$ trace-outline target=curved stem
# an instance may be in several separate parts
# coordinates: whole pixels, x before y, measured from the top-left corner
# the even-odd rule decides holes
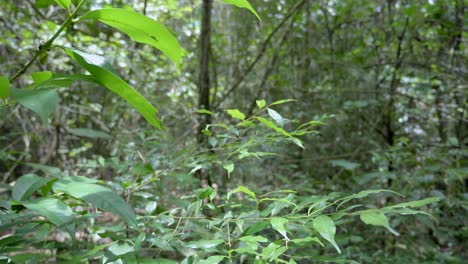
[[[73,13],[71,13],[60,27],[51,38],[42,45],[39,48],[34,54],[30,61],[11,77],[9,80],[10,83],[14,81],[26,72],[27,69],[35,62],[38,57],[49,49],[52,45],[52,44],[55,40],[60,34],[73,20],[73,18],[77,13],[80,8],[84,3],[87,0],[81,0],[76,7]]]

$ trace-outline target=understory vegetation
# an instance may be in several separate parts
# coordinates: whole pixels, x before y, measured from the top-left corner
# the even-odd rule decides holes
[[[467,199],[468,173],[468,48],[468,8],[465,0],[368,1],[360,0],[283,0],[200,0],[8,0],[0,2],[0,255],[0,263],[167,263],[199,264],[238,263],[463,263],[466,256],[468,229]]]

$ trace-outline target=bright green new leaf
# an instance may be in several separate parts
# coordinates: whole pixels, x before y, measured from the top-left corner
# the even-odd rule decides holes
[[[32,77],[35,84],[39,84],[51,78],[52,78],[53,75],[52,72],[48,71],[44,71],[42,72],[36,72],[32,73]]]
[[[26,199],[30,196],[36,191],[43,186],[49,182],[54,179],[49,179],[43,178],[33,174],[28,174],[20,177],[16,182],[12,190],[12,195],[13,199],[17,201],[21,201]]]
[[[389,223],[388,219],[385,215],[385,214],[378,212],[365,211],[360,214],[360,219],[365,223],[368,225],[382,226],[384,227],[392,233],[397,236],[399,236],[399,233],[392,228]]]
[[[245,120],[245,114],[244,114],[240,111],[237,109],[229,109],[225,111],[234,118],[242,120]]]
[[[64,48],[67,53],[82,66],[95,77],[96,81],[102,85],[115,93],[124,99],[133,107],[152,125],[157,128],[161,129],[162,125],[156,114],[159,111],[139,93],[116,75],[110,70],[110,66],[103,57],[97,55],[89,54],[70,48]]]
[[[245,237],[240,237],[239,239],[240,241],[256,243],[261,242],[268,242],[268,239],[262,236],[243,236]]]
[[[8,78],[4,76],[0,76],[0,97],[1,99],[5,99],[9,96],[10,92],[10,85],[9,80]]]
[[[114,191],[104,186],[93,183],[94,181],[85,177],[77,176],[72,177],[65,177],[54,183],[53,188],[56,191],[60,191],[65,193],[78,199],[83,200],[102,210],[111,212],[119,215],[130,226],[137,228],[137,223],[135,215],[131,207]]]
[[[219,256],[212,256],[204,260],[201,260],[201,261],[197,263],[199,264],[217,264],[221,262],[225,257],[226,256],[221,256],[217,255]]]
[[[234,5],[241,8],[245,8],[247,9],[252,13],[259,19],[257,20],[261,20],[260,16],[258,14],[255,10],[250,4],[247,0],[221,0],[225,3],[229,4]]]
[[[137,42],[148,44],[160,50],[179,66],[182,59],[182,49],[178,41],[164,25],[146,16],[130,10],[113,8],[109,8],[90,11],[79,18],[80,20],[91,19],[95,19],[101,22],[118,29],[129,35],[133,39]]]
[[[91,129],[87,128],[76,128],[72,129],[68,129],[68,132],[71,134],[82,137],[95,138],[108,139],[112,139],[112,136],[105,132]]]
[[[258,120],[266,126],[276,131],[277,132],[282,134],[288,137],[294,138],[288,132],[281,128],[276,126],[274,123],[262,117],[256,117],[257,119]]]
[[[286,240],[289,240],[285,226],[288,222],[288,219],[285,218],[275,217],[271,219],[270,222],[273,228],[274,229],[280,233]]]
[[[256,103],[259,109],[261,109],[266,105],[266,101],[264,100],[256,100]]]
[[[71,0],[55,0],[55,2],[63,8],[68,10],[70,6],[71,2]]]
[[[294,99],[284,99],[286,100],[282,100],[276,101],[272,103],[271,102],[271,106],[276,105],[278,105],[286,103],[298,101]]]
[[[38,114],[41,120],[44,124],[48,124],[48,117],[55,109],[58,104],[59,100],[58,94],[55,90],[47,89],[20,89],[10,88],[12,98],[16,100],[20,104]]]
[[[242,186],[240,186],[234,190],[231,190],[227,195],[227,199],[229,199],[233,193],[242,192],[254,198],[255,200],[256,198],[256,197],[255,193],[250,190],[246,187]]]
[[[227,161],[223,164],[223,168],[227,171],[228,175],[228,178],[230,178],[230,174],[233,172],[234,168],[234,163],[231,161]]]
[[[47,198],[41,198],[30,201],[25,201],[21,202],[24,206],[40,215],[45,217],[50,220],[53,224],[57,226],[61,226],[65,224],[73,219],[73,212],[69,206],[65,203],[59,199],[46,197]],[[75,228],[74,224],[68,224],[64,228],[74,239],[75,233]]]
[[[339,253],[341,253],[341,251],[334,239],[335,234],[336,232],[336,228],[333,220],[329,217],[325,215],[320,215],[313,220],[313,227],[321,236],[332,244],[338,252]]]

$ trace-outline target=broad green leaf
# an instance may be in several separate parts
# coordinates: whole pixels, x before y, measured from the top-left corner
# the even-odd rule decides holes
[[[223,164],[223,168],[227,171],[228,175],[228,178],[230,178],[230,174],[233,172],[235,164],[234,166],[234,163],[231,161],[227,161]]]
[[[226,256],[212,256],[204,260],[202,260],[199,262],[197,263],[202,264],[217,264],[221,262],[225,257]]]
[[[437,202],[441,200],[441,198],[439,197],[430,197],[432,198],[427,198],[425,199],[408,202],[402,203],[395,205],[390,206],[389,208],[393,208],[412,207],[420,207],[429,204]]]
[[[245,8],[247,9],[256,16],[258,20],[261,20],[260,16],[258,14],[255,10],[250,4],[247,0],[220,0],[223,1],[225,3],[229,4],[234,5],[241,8]]]
[[[140,252],[142,244],[145,240],[146,239],[146,235],[143,231],[142,234],[141,232],[135,240],[134,247],[135,254],[136,252],[137,256]]]
[[[256,197],[255,193],[250,190],[246,187],[242,186],[240,186],[234,190],[231,190],[227,195],[227,199],[229,199],[233,193],[242,192],[254,198],[255,200],[256,198]]]
[[[242,120],[245,120],[245,114],[244,114],[240,111],[237,109],[229,109],[225,111],[234,118]]]
[[[263,109],[266,104],[266,101],[264,100],[256,100],[256,103],[259,109]]]
[[[30,201],[25,201],[21,202],[24,206],[40,215],[45,217],[51,221],[54,225],[59,226],[65,224],[73,219],[73,212],[69,206],[61,200],[54,198],[44,197],[46,198],[41,198]],[[75,234],[75,228],[74,224],[65,225],[64,229],[74,238]]]
[[[267,247],[263,248],[261,255],[264,258],[268,260],[273,261],[277,260],[279,256],[285,252],[288,248],[289,247],[281,247],[281,246],[274,243],[270,243]]]
[[[27,199],[31,195],[37,190],[49,182],[54,179],[49,179],[43,178],[33,174],[26,174],[28,175],[21,176],[16,182],[12,190],[12,198],[17,201],[21,201]]]
[[[288,219],[285,218],[275,217],[271,219],[270,222],[273,228],[274,229],[280,233],[286,240],[289,240],[285,226],[288,222]]]
[[[285,122],[283,118],[279,113],[272,109],[268,108],[267,110],[269,115],[270,115],[271,119],[272,117],[278,125],[283,126]]]
[[[137,224],[135,215],[131,207],[114,191],[104,186],[93,183],[88,178],[79,176],[73,177],[65,177],[54,183],[53,187],[55,191],[60,191],[81,200],[85,201],[102,210],[111,212],[119,215],[130,226],[137,228]]]
[[[9,96],[10,92],[10,85],[9,80],[8,78],[4,76],[0,76],[0,97],[1,99],[5,99]]]
[[[109,8],[90,11],[79,18],[81,20],[90,19],[94,19],[120,30],[128,35],[137,42],[148,44],[160,50],[179,66],[182,59],[182,49],[178,41],[164,25],[148,17],[133,11],[125,9]]]
[[[63,8],[68,10],[70,6],[71,2],[71,0],[55,0],[55,2]]]
[[[384,227],[392,233],[397,236],[399,236],[399,233],[392,228],[389,224],[388,218],[383,213],[367,211],[360,213],[360,219],[365,223],[368,225],[382,226]]]
[[[313,219],[313,227],[321,236],[332,244],[338,252],[338,253],[342,253],[340,249],[336,243],[334,237],[336,232],[336,228],[334,223],[332,219],[329,217],[325,215],[321,215]]]
[[[52,72],[48,71],[44,71],[42,72],[36,72],[32,73],[32,77],[35,84],[40,84],[40,83],[45,81],[51,78],[52,78],[53,75]]]
[[[290,240],[292,243],[299,244],[310,244],[310,242],[315,242],[319,244],[323,247],[324,245],[320,240],[318,237],[305,237],[307,238],[302,238]]]
[[[219,239],[215,239],[213,240],[202,240],[189,242],[185,245],[187,246],[194,249],[206,249],[213,248],[225,242],[224,240]]]
[[[92,138],[111,139],[112,139],[112,136],[105,132],[91,129],[87,128],[75,128],[71,129],[68,129],[68,132],[71,134],[78,136]]]
[[[258,222],[248,227],[243,233],[244,236],[248,236],[253,235],[265,229],[270,226],[270,223],[266,221],[260,221],[262,222]]]
[[[115,93],[124,99],[133,107],[152,125],[157,128],[161,129],[161,123],[155,114],[159,111],[138,92],[121,79],[111,71],[108,64],[103,57],[97,55],[89,54],[70,48],[65,48],[65,51],[75,60],[96,78],[96,81],[102,85]]]
[[[59,100],[58,94],[55,90],[47,89],[20,89],[10,88],[12,98],[16,100],[20,104],[38,114],[41,120],[44,124],[48,124],[48,115],[53,112],[58,104]]]

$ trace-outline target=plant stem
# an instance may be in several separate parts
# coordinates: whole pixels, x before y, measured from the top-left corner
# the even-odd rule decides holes
[[[28,68],[32,65],[39,56],[48,50],[49,50],[52,45],[54,41],[67,26],[72,22],[73,18],[86,0],[81,0],[76,7],[73,13],[70,14],[65,21],[55,33],[51,38],[38,48],[31,60],[10,78],[9,81],[11,83],[25,73]]]

